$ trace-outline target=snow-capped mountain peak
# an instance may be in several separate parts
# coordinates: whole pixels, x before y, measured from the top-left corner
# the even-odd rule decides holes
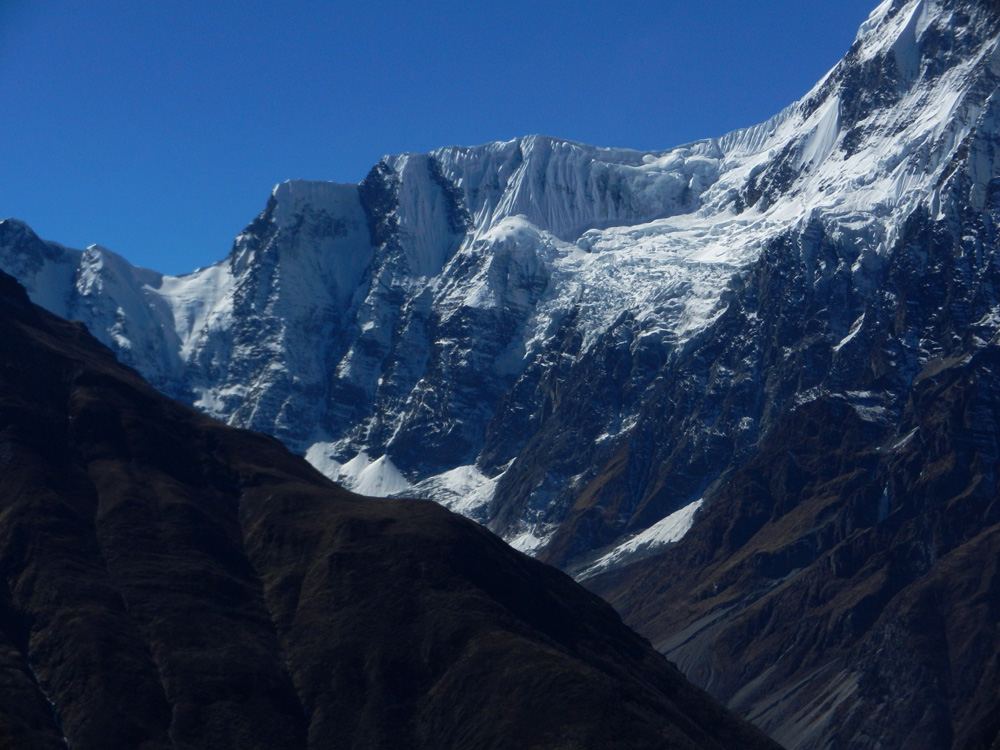
[[[875,333],[860,300],[876,289],[912,215],[922,212],[952,223],[967,205],[980,210],[992,201],[996,159],[997,14],[991,5],[945,0],[887,0],[872,12],[847,55],[806,96],[763,124],[658,152],[595,147],[539,135],[498,143],[384,157],[359,185],[293,180],[276,186],[266,206],[220,263],[177,278],[135,268],[103,248],[74,251],[41,242],[23,225],[6,221],[0,234],[0,263],[53,311],[85,320],[101,338],[162,388],[229,422],[274,433],[298,450],[320,456],[350,483],[362,470],[400,477],[384,486],[445,487],[453,471],[479,500],[464,508],[510,538],[530,534],[543,548],[582,493],[602,508],[609,502],[595,482],[626,446],[636,444],[664,378],[686,383],[692,403],[670,412],[689,434],[684,462],[708,461],[724,443],[735,456],[751,450],[774,409],[792,399],[792,392],[758,398],[724,426],[702,402],[711,388],[736,388],[740,378],[717,364],[709,375],[689,358],[745,314],[743,337],[753,337],[767,311],[748,308],[759,265],[780,252],[809,268],[813,285],[842,272],[855,300],[828,332],[837,362]],[[627,502],[618,497],[587,547],[635,534],[702,495],[724,465],[669,490],[656,484],[647,466]],[[341,470],[361,455],[358,472]],[[572,432],[569,444],[552,431]]]

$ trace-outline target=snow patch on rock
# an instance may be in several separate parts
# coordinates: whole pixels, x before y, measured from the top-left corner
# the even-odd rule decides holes
[[[358,494],[373,497],[387,497],[410,490],[411,485],[386,454],[372,461],[367,452],[361,452],[349,461],[342,463],[333,458],[332,451],[334,444],[326,443],[316,443],[309,448],[305,457],[316,469],[337,483]]]
[[[702,498],[667,516],[652,526],[616,547],[588,565],[575,576],[579,581],[621,566],[626,562],[631,562],[683,538],[693,526],[696,512],[704,505]]]

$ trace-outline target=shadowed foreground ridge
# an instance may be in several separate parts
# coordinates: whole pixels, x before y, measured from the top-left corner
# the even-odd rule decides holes
[[[12,278],[0,274],[0,640],[0,747],[23,748],[86,748],[733,748],[777,747],[761,734],[717,705],[622,624],[611,609],[560,573],[513,551],[485,530],[428,502],[363,499],[338,488],[268,437],[223,426],[161,396],[76,325],[35,308]]]

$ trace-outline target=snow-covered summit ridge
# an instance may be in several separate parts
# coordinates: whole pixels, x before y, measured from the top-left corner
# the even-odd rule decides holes
[[[356,185],[332,182],[295,179],[282,182],[275,186],[272,192],[274,201],[273,222],[280,226],[288,226],[301,219],[306,211],[320,211],[332,216],[338,216],[351,211],[358,201]]]
[[[773,233],[775,222],[789,225],[818,213],[849,220],[855,211],[898,214],[931,197],[938,178],[973,125],[982,97],[974,90],[980,69],[996,67],[996,36],[980,36],[987,10],[966,11],[963,3],[922,0],[903,3],[883,2],[863,25],[849,54],[802,99],[763,124],[661,152],[604,149],[538,135],[475,147],[448,147],[431,153],[446,177],[458,188],[477,235],[487,232],[502,218],[517,215],[566,242],[575,242],[590,231],[649,223],[666,233],[690,226],[697,218],[712,223],[738,216],[729,254],[731,260],[744,261],[748,224]],[[962,54],[942,55],[941,40],[953,35]]]
[[[443,174],[458,187],[479,234],[504,217],[519,215],[565,241],[574,241],[587,230],[639,223],[694,209],[703,190],[717,178],[719,152],[708,141],[665,152],[648,153],[623,149],[604,149],[542,136],[529,137],[472,148],[455,147],[438,150],[431,155],[440,162]]]

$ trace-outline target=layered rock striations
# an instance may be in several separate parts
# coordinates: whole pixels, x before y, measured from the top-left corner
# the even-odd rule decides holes
[[[0,743],[10,748],[551,748],[778,747],[685,681],[674,667],[623,625],[612,609],[559,572],[508,548],[488,531],[430,502],[361,498],[336,486],[268,436],[229,428],[158,394],[82,329],[34,307],[14,280],[0,273],[0,470]]]

